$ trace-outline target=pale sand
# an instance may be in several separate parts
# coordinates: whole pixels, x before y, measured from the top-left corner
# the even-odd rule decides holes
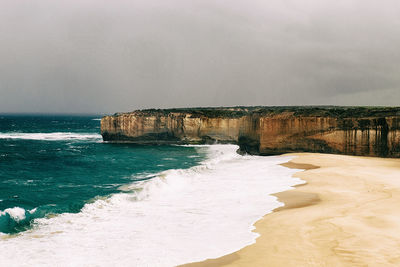
[[[276,194],[280,200],[284,202],[286,206],[266,216],[255,224],[257,232],[261,235],[254,244],[244,248],[239,251],[223,257],[202,262],[183,265],[192,267],[203,266],[345,266],[400,266],[400,159],[389,159],[305,153],[287,155],[296,156],[291,162],[283,165],[289,167],[309,169],[295,174],[295,176],[307,181],[306,185],[299,186],[294,190]],[[308,168],[313,165],[321,168]]]

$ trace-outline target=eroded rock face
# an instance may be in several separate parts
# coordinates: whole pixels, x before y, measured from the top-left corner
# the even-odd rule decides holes
[[[399,148],[400,140],[400,134],[399,119],[391,117],[371,118],[344,118],[322,117],[307,117],[290,115],[288,116],[280,116],[264,117],[260,118],[260,153],[267,154],[282,153],[282,151],[302,151],[345,154],[352,155],[359,155],[388,157],[400,157],[400,152]]]
[[[104,117],[101,122],[101,131],[104,140],[117,142],[124,141],[139,143],[171,143],[186,144],[223,143],[234,143],[239,145],[242,152],[265,155],[278,154],[289,152],[315,152],[388,157],[400,157],[400,109],[390,108],[379,110],[377,108],[363,109],[361,116],[357,114],[358,109],[336,108],[323,109],[307,108],[298,109],[294,108],[241,108],[162,110],[149,110],[118,114]]]
[[[246,117],[234,118],[221,118],[193,117],[189,114],[183,113],[173,113],[166,115],[158,114],[152,115],[148,115],[140,113],[131,113],[115,116],[107,116],[102,119],[101,126],[102,135],[105,141],[130,141],[140,143],[182,143],[191,144],[212,143],[216,142],[223,143],[236,143],[240,133],[245,125]]]

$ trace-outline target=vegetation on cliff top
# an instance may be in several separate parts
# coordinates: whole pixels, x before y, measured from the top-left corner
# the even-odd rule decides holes
[[[296,116],[306,116],[329,117],[347,118],[374,117],[381,117],[400,116],[400,107],[360,107],[328,106],[254,106],[250,107],[240,106],[235,107],[210,107],[188,108],[156,109],[147,109],[135,111],[132,113],[140,113],[144,115],[167,115],[171,113],[187,113],[194,117],[201,117],[203,116],[213,118],[236,118],[252,114],[265,115],[275,115],[285,113],[292,113]],[[114,115],[120,115],[119,113]]]

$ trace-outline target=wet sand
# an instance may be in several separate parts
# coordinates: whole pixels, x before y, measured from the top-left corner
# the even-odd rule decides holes
[[[215,266],[400,266],[400,159],[389,159],[322,154],[305,153],[287,154],[296,158],[282,166],[293,168],[306,169],[293,175],[304,180],[308,183],[297,187],[296,189],[275,194],[279,200],[285,203],[284,207],[279,208],[256,223],[256,230],[260,235],[255,244],[246,247],[234,253],[215,259],[183,265],[193,267],[204,266],[208,267]]]

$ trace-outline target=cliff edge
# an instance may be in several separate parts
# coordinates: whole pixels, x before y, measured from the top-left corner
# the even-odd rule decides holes
[[[313,152],[385,157],[400,157],[400,108],[376,107],[253,107],[207,108],[169,109],[158,110],[152,109],[117,114],[103,117],[101,121],[101,132],[104,141],[119,142],[130,142],[142,144],[195,144],[228,143],[238,144],[241,152],[252,154],[265,155],[279,154],[290,152]]]

